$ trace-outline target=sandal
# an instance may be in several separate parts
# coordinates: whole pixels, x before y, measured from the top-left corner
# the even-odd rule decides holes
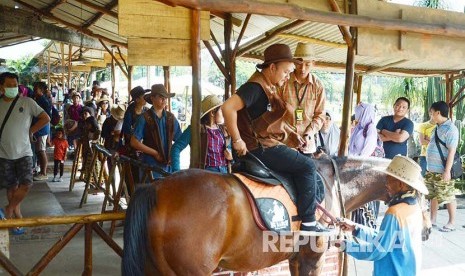
[[[26,232],[24,228],[22,227],[16,227],[12,229],[11,228],[11,233],[14,235],[21,235],[25,233]]]
[[[454,227],[443,226],[443,227],[439,229],[439,231],[444,232],[451,232],[456,230],[456,228]]]

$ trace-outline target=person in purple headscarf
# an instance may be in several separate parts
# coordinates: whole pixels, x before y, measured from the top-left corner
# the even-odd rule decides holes
[[[373,156],[378,144],[378,136],[375,124],[374,125],[375,116],[375,112],[374,107],[370,104],[360,102],[355,109],[355,119],[358,123],[354,128],[352,135],[350,139],[348,152],[350,156],[359,156],[364,157]]]
[[[367,157],[381,155],[376,151],[383,148],[378,146],[378,134],[374,123],[375,117],[375,108],[370,104],[360,102],[355,109],[355,119],[358,123],[354,128],[349,144],[349,156],[354,156]],[[352,212],[352,220],[360,224],[376,229],[377,207],[380,204],[376,202],[370,202]]]

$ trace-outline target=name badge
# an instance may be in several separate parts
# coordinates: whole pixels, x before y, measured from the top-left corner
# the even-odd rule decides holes
[[[295,110],[295,118],[297,122],[302,122],[304,119],[304,110],[300,107]]]

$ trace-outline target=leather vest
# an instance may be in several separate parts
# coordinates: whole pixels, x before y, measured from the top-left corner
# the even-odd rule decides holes
[[[278,131],[273,131],[270,127],[279,122],[286,110],[286,103],[277,95],[275,86],[267,81],[262,73],[257,70],[250,78],[247,82],[252,82],[257,83],[261,86],[267,97],[271,108],[262,114],[257,119],[252,120],[246,108],[244,108],[238,112],[237,119],[238,128],[242,138],[246,144],[248,150],[255,150],[261,146],[265,148],[268,147],[272,147],[281,144],[282,136],[285,134]]]
[[[152,108],[143,113],[143,115],[147,123],[146,123],[144,132],[143,143],[148,146],[158,151],[163,158],[163,165],[169,165],[171,161],[170,152],[173,141],[174,135],[174,123],[175,117],[172,113],[168,111],[163,111],[166,112],[166,128],[168,148],[168,152],[166,154],[164,151],[164,147],[162,144],[162,140],[160,135],[158,123],[154,118],[155,114]]]

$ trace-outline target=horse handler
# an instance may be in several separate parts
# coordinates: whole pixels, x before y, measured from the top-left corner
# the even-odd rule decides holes
[[[390,197],[389,205],[379,230],[358,224],[346,219],[340,220],[340,226],[342,230],[351,232],[355,240],[336,241],[336,245],[341,247],[350,255],[357,259],[362,260],[374,261],[374,270],[373,275],[418,275],[421,267],[422,256],[421,245],[422,239],[423,219],[421,207],[418,202],[422,194],[428,195],[428,191],[421,175],[421,167],[410,158],[398,155],[394,157],[387,169],[383,170],[387,175],[386,190]]]
[[[266,166],[274,170],[292,175],[292,179],[297,191],[297,208],[299,217],[302,221],[300,234],[316,236],[325,235],[329,233],[328,229],[316,221],[315,213],[316,203],[316,168],[312,159],[285,145],[270,130],[270,125],[279,121],[283,116],[288,107],[276,92],[276,86],[281,87],[289,78],[295,67],[294,63],[301,62],[293,58],[290,48],[283,44],[275,44],[268,47],[264,52],[265,62],[256,66],[262,71],[256,71],[245,84],[241,86],[237,92],[225,102],[222,108],[226,126],[231,136],[233,143],[233,148],[240,157],[249,151],[262,161]],[[300,138],[302,145],[306,143]]]

